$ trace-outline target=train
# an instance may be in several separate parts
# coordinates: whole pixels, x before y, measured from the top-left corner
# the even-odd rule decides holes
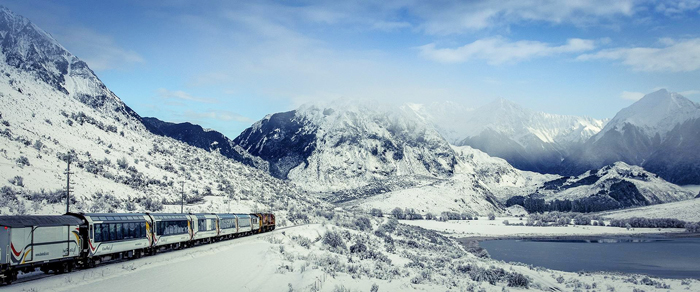
[[[275,230],[275,215],[270,213],[237,214],[231,213],[68,213],[63,215],[0,216],[0,283],[8,285],[17,280],[19,272],[27,273],[39,270],[45,273],[66,273],[78,268],[91,268],[103,262],[116,259],[131,259],[155,254],[161,251],[185,248],[192,246],[226,240],[247,235]]]

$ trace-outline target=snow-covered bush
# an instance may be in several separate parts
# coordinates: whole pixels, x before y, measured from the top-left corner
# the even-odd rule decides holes
[[[15,160],[16,164],[21,167],[27,166],[31,166],[30,165],[28,158],[24,156],[21,156]]]
[[[150,197],[143,200],[142,201],[142,205],[146,210],[151,211],[160,211],[164,209],[163,204],[161,200],[155,199],[154,199]]]
[[[577,214],[573,219],[573,223],[576,225],[590,225],[591,223],[591,218],[587,216],[581,214]]]
[[[354,222],[356,227],[361,231],[371,230],[372,228],[371,223],[369,219],[364,217],[359,217],[354,220]]]
[[[426,220],[431,220],[435,219],[435,217],[432,213],[428,212],[425,217]]]
[[[508,277],[507,284],[510,287],[523,287],[527,289],[529,285],[529,279],[520,273],[514,272],[515,273],[510,273]]]
[[[488,219],[491,220],[495,220],[496,217],[494,213],[489,213],[488,215]]]
[[[700,233],[700,222],[695,222],[697,223],[686,223],[685,228],[687,232],[694,233]]]
[[[396,207],[396,208],[392,210],[391,214],[397,219],[405,219],[405,214],[402,208]]]
[[[39,140],[36,140],[33,145],[33,146],[37,151],[41,151],[43,147],[43,143]]]
[[[412,208],[406,208],[405,211],[405,219],[410,220],[421,220],[424,218],[419,214],[418,214],[416,210]]]
[[[127,169],[129,165],[129,164],[126,158],[125,157],[121,157],[123,158],[117,159],[117,165],[118,165],[120,169]]]
[[[15,177],[9,180],[9,182],[13,185],[20,187],[24,187],[23,178],[24,177],[19,176],[15,176]]]
[[[673,218],[647,218],[633,217],[628,219],[614,219],[610,221],[610,226],[619,227],[625,227],[629,224],[630,228],[685,228],[686,222],[684,221]]]
[[[383,217],[383,213],[381,209],[376,208],[372,208],[370,212],[370,215],[376,217]]]
[[[26,197],[30,200],[36,202],[41,202],[46,201],[46,203],[52,204],[61,203],[65,203],[65,189],[58,189],[54,191],[47,191],[44,189],[39,190],[41,191],[35,192],[30,192]],[[71,196],[71,205],[77,202],[75,196]]]
[[[339,232],[334,232],[336,231],[329,230],[324,234],[323,239],[323,243],[330,246],[331,247],[337,249],[345,250],[347,248],[346,245],[345,241]]]

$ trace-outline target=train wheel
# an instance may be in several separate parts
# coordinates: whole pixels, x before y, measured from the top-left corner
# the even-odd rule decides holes
[[[4,278],[2,282],[3,283],[6,285],[8,285],[12,284],[12,275],[9,271],[4,274]]]

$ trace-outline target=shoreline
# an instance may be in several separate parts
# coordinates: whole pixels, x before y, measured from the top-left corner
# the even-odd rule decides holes
[[[662,232],[658,233],[646,233],[624,234],[607,234],[575,235],[559,234],[561,235],[550,235],[534,234],[530,235],[524,234],[503,235],[495,236],[483,236],[465,237],[453,236],[453,234],[444,234],[453,238],[459,242],[471,242],[476,241],[478,242],[492,240],[574,240],[592,240],[604,238],[620,239],[623,238],[651,238],[655,239],[674,238],[700,238],[700,233],[689,233],[667,232]]]

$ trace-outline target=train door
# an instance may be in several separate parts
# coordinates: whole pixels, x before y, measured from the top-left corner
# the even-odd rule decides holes
[[[11,230],[10,227],[5,226],[1,226],[0,229],[0,244],[5,244],[5,246],[0,245],[0,264],[4,265],[9,263],[10,255],[10,248],[9,244],[11,239],[10,234]]]

